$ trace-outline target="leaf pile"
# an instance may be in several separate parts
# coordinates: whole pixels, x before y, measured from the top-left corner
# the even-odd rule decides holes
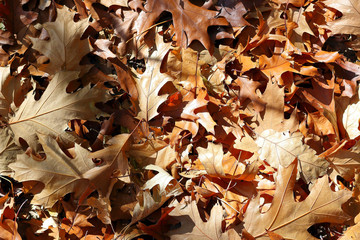
[[[2,0],[0,4],[0,182],[0,239],[298,239],[354,239],[358,235],[360,206],[360,104],[359,97],[360,63],[359,3],[352,0],[219,0],[215,1],[175,0]]]

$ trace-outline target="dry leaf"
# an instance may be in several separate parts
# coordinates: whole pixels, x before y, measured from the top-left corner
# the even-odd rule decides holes
[[[86,54],[90,52],[90,46],[87,39],[80,40],[83,33],[89,24],[87,19],[80,20],[77,22],[73,21],[75,13],[70,11],[67,7],[57,8],[57,17],[55,22],[47,22],[43,24],[43,26],[50,36],[50,40],[42,40],[35,38],[30,38],[33,44],[32,48],[40,52],[50,59],[50,63],[40,67],[41,70],[51,74],[56,74],[59,70],[74,71],[82,70],[79,65],[80,61]]]
[[[171,197],[180,195],[183,191],[179,184],[173,177],[160,167],[153,165],[149,165],[144,168],[147,170],[152,170],[158,172],[156,175],[146,182],[142,188],[142,191],[137,195],[138,202],[134,208],[133,213],[133,217],[130,225],[146,217],[153,212],[159,208]]]
[[[291,134],[287,131],[283,132],[277,132],[271,129],[262,132],[257,138],[256,142],[260,149],[259,152],[260,158],[267,161],[272,167],[279,168],[279,166],[287,167],[296,159],[299,161],[298,176],[308,183],[312,182],[320,176],[323,176],[326,172],[329,165],[327,161],[316,156],[316,152],[308,146],[302,142],[303,137],[300,132],[295,132]]]
[[[138,119],[143,119],[147,122],[154,118],[158,113],[157,109],[167,98],[168,94],[164,94],[159,97],[159,90],[168,82],[172,80],[164,74],[160,74],[160,69],[161,61],[170,48],[170,44],[161,43],[163,44],[157,46],[157,50],[149,52],[146,57],[148,66],[145,72],[136,79],[139,96],[139,103],[140,111],[137,116]],[[157,37],[159,40],[160,36]]]
[[[39,147],[36,134],[38,133],[55,137],[60,137],[62,141],[68,144],[76,141],[81,142],[75,136],[65,132],[69,120],[74,119],[82,119],[95,120],[96,114],[101,111],[93,105],[97,102],[104,101],[109,98],[105,90],[95,87],[86,86],[79,91],[70,94],[66,93],[66,88],[69,82],[78,77],[78,72],[60,71],[54,77],[39,100],[35,100],[31,92],[27,96],[27,97],[16,112],[14,116],[9,119],[9,127],[14,133],[16,142],[19,143],[19,138],[23,138],[33,150],[38,151]]]
[[[325,176],[317,180],[310,193],[304,201],[295,203],[293,190],[295,182],[297,169],[297,161],[295,161],[286,168],[280,166],[278,175],[276,181],[276,188],[273,200],[269,210],[261,214],[258,207],[260,199],[260,194],[252,199],[245,213],[244,224],[245,230],[257,239],[268,239],[267,234],[267,230],[280,235],[286,239],[316,239],[306,230],[314,224],[326,222],[333,223],[342,223],[351,218],[342,211],[341,206],[344,203],[351,197],[351,192],[346,190],[341,190],[337,192],[333,192],[329,187],[328,176]]]
[[[190,203],[175,203],[175,208],[169,215],[180,221],[181,225],[178,229],[173,230],[167,233],[168,236],[175,240],[190,239],[207,240],[212,239],[223,240],[228,239],[227,234],[223,233],[222,230],[223,210],[220,204],[213,205],[209,218],[205,223],[201,218],[195,201],[191,201]]]
[[[153,24],[154,24],[160,14],[164,11],[170,12],[173,16],[174,26],[176,35],[177,43],[184,48],[188,47],[194,40],[199,40],[205,48],[212,52],[213,47],[207,31],[209,26],[220,25],[228,25],[228,22],[223,18],[216,18],[217,12],[205,9],[192,4],[189,0],[185,0],[180,2],[173,0],[166,0],[158,1],[150,0],[145,6],[146,12],[141,12],[138,19],[138,33],[145,31]]]
[[[44,188],[40,193],[35,195],[34,200],[37,204],[42,204],[48,207],[52,207],[55,203],[55,202],[68,193],[75,192],[79,195],[82,194],[89,184],[89,180],[85,178],[85,173],[96,166],[94,162],[88,157],[89,151],[75,144],[75,150],[76,156],[72,159],[63,152],[56,141],[49,136],[38,134],[39,141],[43,148],[46,155],[46,159],[41,161],[33,156],[29,156],[25,153],[18,156],[17,161],[8,166],[16,173],[14,177],[18,182],[35,180],[44,183]]]

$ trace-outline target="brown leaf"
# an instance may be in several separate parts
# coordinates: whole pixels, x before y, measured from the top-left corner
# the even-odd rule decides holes
[[[214,48],[207,31],[209,26],[220,25],[228,25],[228,22],[223,18],[215,18],[218,12],[209,10],[197,6],[193,4],[188,0],[181,1],[181,2],[174,0],[167,0],[159,1],[149,0],[145,6],[146,12],[141,12],[138,19],[139,26],[138,29],[138,34],[145,31],[154,24],[158,17],[162,12],[167,11],[171,13],[173,17],[174,26],[178,45],[184,48],[188,47],[193,40],[199,40],[203,45],[211,54]]]
[[[138,202],[134,208],[133,212],[133,216],[130,225],[146,217],[159,208],[171,197],[180,195],[183,191],[179,184],[173,177],[160,167],[153,165],[149,165],[144,168],[158,172],[156,175],[146,182],[142,188],[142,191],[137,195]]]
[[[350,0],[339,1],[333,0],[325,0],[324,4],[341,12],[343,16],[333,21],[327,23],[333,35],[336,34],[349,34],[360,35],[360,26],[358,20],[360,16],[360,1]]]
[[[287,167],[293,162],[295,158],[299,161],[298,177],[302,177],[306,183],[312,182],[327,172],[328,162],[316,156],[316,152],[307,145],[302,143],[303,135],[299,132],[295,132],[291,134],[287,131],[283,132],[277,132],[271,129],[270,129],[260,133],[256,141],[260,149],[259,151],[260,158],[267,161],[272,167],[279,168],[279,166]]]
[[[322,154],[330,163],[331,168],[335,171],[341,176],[348,181],[351,181],[354,177],[355,168],[356,169],[360,167],[360,162],[358,157],[360,153],[360,143],[359,141],[349,148],[346,141],[341,144],[333,149],[330,149]]]
[[[249,99],[253,102],[255,110],[258,112],[262,111],[264,108],[266,103],[260,98],[256,92],[256,91],[261,84],[260,82],[248,79],[248,78],[243,77],[239,77],[234,81],[233,85],[241,87],[238,95],[239,99],[241,102],[247,99]]]
[[[216,8],[220,13],[219,16],[223,16],[231,25],[232,27],[237,28],[243,27],[249,25],[250,25],[243,17],[247,12],[242,2],[233,1],[229,1],[221,0],[223,1],[218,1]]]
[[[223,210],[220,204],[213,206],[209,217],[205,223],[201,218],[195,201],[191,201],[190,203],[177,203],[175,208],[169,215],[180,221],[181,225],[180,227],[167,233],[171,238],[175,240],[188,239],[192,239],[205,240],[214,239],[223,240],[228,239],[227,234],[223,233],[221,223],[223,219]]]
[[[124,175],[128,172],[128,162],[125,153],[129,147],[129,142],[130,134],[119,134],[109,140],[107,143],[109,146],[101,150],[91,153],[88,157],[93,160],[101,162],[99,166],[90,170],[86,174],[87,178],[91,179],[91,182],[95,185],[102,197],[108,196],[111,191],[113,186],[117,180],[117,177]]]
[[[18,224],[12,220],[10,219],[5,219],[0,222],[0,239],[5,240],[20,240],[22,239],[20,235],[17,230]]]
[[[40,66],[41,70],[51,74],[56,74],[59,70],[76,71],[82,69],[79,65],[80,61],[86,54],[90,52],[90,46],[87,39],[80,40],[83,33],[88,26],[88,19],[79,20],[78,22],[74,22],[73,20],[75,13],[71,12],[66,6],[57,10],[57,17],[55,22],[47,22],[42,25],[50,35],[50,40],[42,40],[35,38],[30,38],[33,44],[32,48],[43,54],[50,59],[50,63]]]
[[[273,76],[278,82],[280,78],[281,80],[281,75],[285,72],[293,72],[298,73],[298,71],[292,65],[290,61],[285,59],[279,55],[273,55],[273,56],[269,58],[263,55],[259,57],[259,68],[270,80]]]
[[[303,7],[304,5],[305,0],[273,0],[273,2],[280,4],[291,4],[295,6],[296,7]]]
[[[29,156],[25,153],[18,156],[17,161],[8,166],[15,171],[15,179],[20,182],[33,180],[43,182],[45,187],[40,193],[35,195],[34,200],[36,203],[45,205],[47,207],[52,207],[56,201],[68,193],[75,192],[79,195],[85,190],[89,183],[89,180],[85,178],[85,173],[96,166],[88,157],[89,151],[75,144],[75,158],[71,158],[62,151],[55,139],[45,135],[38,135],[40,144],[42,145],[46,155],[46,160],[40,161],[33,156]]]
[[[159,92],[164,85],[172,79],[166,75],[160,73],[160,69],[161,61],[170,48],[170,44],[161,42],[158,40],[157,50],[150,52],[146,57],[148,66],[143,74],[139,75],[137,79],[135,79],[137,85],[137,89],[139,94],[139,103],[140,111],[136,117],[140,120],[144,120],[147,122],[154,118],[158,113],[157,109],[167,98],[168,94],[163,94],[159,97]],[[157,40],[161,37],[157,35]]]
[[[66,88],[69,82],[77,77],[79,73],[77,72],[60,71],[56,73],[43,94],[37,102],[32,94],[28,93],[27,97],[16,112],[14,116],[10,118],[9,123],[10,128],[14,133],[17,144],[20,138],[24,139],[33,150],[38,151],[39,149],[36,133],[57,137],[59,136],[64,143],[69,144],[75,141],[84,141],[76,138],[76,136],[65,132],[69,120],[78,118],[79,119],[96,120],[96,114],[101,111],[94,106],[95,102],[105,100],[109,98],[105,90],[94,87],[87,86],[79,91],[70,94],[66,93]]]
[[[296,109],[288,120],[284,118],[284,104],[285,98],[284,88],[280,88],[276,82],[275,83],[269,80],[267,87],[261,98],[266,104],[266,105],[262,119],[259,113],[257,119],[259,122],[259,126],[254,130],[259,133],[267,129],[273,129],[277,131],[283,131],[288,130],[291,132],[296,131],[298,127],[298,121],[296,121]]]
[[[276,191],[270,209],[265,213],[260,213],[258,206],[260,198],[260,193],[251,201],[245,213],[244,224],[245,229],[253,236],[257,239],[267,239],[267,231],[273,232],[282,236],[286,239],[311,239],[313,238],[307,230],[313,224],[326,222],[333,223],[342,223],[351,218],[342,211],[341,206],[344,203],[351,197],[351,192],[346,190],[341,190],[335,193],[330,189],[327,176],[318,179],[307,198],[301,202],[294,202],[293,191],[295,182],[297,169],[297,161],[295,161],[286,168],[280,166],[278,175],[276,181]]]

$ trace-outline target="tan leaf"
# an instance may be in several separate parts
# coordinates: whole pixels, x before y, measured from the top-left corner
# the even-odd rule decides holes
[[[135,159],[139,165],[141,167],[145,167],[150,164],[160,163],[161,162],[160,157],[163,153],[167,151],[166,149],[168,145],[165,141],[157,139],[153,140],[147,140],[146,142],[138,144],[132,144],[130,147],[129,151],[129,155]],[[172,155],[171,153],[170,156]]]
[[[305,0],[273,0],[273,2],[280,4],[291,4],[295,6],[296,7],[303,7]]]
[[[46,155],[46,159],[42,161],[26,154],[18,155],[17,161],[9,165],[10,168],[15,171],[14,179],[21,182],[24,181],[39,181],[44,183],[44,189],[38,194],[34,195],[34,201],[38,204],[44,205],[51,208],[56,201],[68,193],[75,192],[78,194],[82,194],[89,184],[89,180],[84,178],[84,174],[89,170],[95,167],[95,165],[88,156],[89,151],[75,144],[75,150],[76,156],[72,159],[62,151],[55,139],[45,135],[38,135],[39,141],[43,147]]]
[[[360,239],[360,223],[357,223],[357,224],[346,229],[346,230],[339,239],[340,240],[349,240]]]
[[[97,213],[97,218],[101,220],[103,224],[111,224],[111,220],[110,215],[111,209],[110,200],[107,198],[101,198],[89,197],[91,198],[87,199],[87,204],[88,204],[96,209]]]
[[[89,25],[87,19],[79,20],[78,22],[74,22],[74,18],[75,12],[70,12],[69,8],[65,7],[57,9],[57,17],[55,22],[47,22],[42,25],[50,35],[50,41],[42,40],[35,38],[30,38],[33,44],[32,48],[43,54],[50,59],[50,63],[42,66],[40,69],[50,74],[54,74],[60,70],[74,71],[81,70],[79,65],[80,61],[86,54],[90,52],[90,46],[87,39],[79,40],[85,30]]]
[[[197,147],[198,157],[205,169],[208,175],[217,177],[230,178],[235,178],[238,180],[250,181],[253,180],[258,170],[255,161],[250,164],[245,164],[239,161],[233,156],[229,152],[224,154],[221,144],[215,144],[209,141],[207,148]]]
[[[295,182],[297,169],[297,161],[295,161],[286,168],[280,166],[278,175],[276,179],[276,189],[272,203],[268,211],[264,213],[260,213],[258,206],[260,202],[260,194],[251,200],[249,205],[245,213],[244,224],[245,229],[256,239],[268,239],[267,230],[280,235],[286,239],[316,239],[306,230],[314,224],[326,222],[331,223],[343,223],[351,217],[342,211],[341,206],[344,203],[352,196],[351,192],[346,190],[341,190],[337,192],[333,192],[329,187],[328,176],[325,176],[317,180],[309,195],[303,202],[295,202],[293,190]]]
[[[11,105],[15,100],[15,103],[20,101],[20,97],[18,93],[21,89],[21,82],[19,77],[17,77],[11,76],[10,71],[10,67],[0,67],[0,113],[3,117],[7,118],[9,112],[10,112]]]
[[[128,7],[128,0],[100,0],[99,2],[103,5],[107,7],[109,7],[115,5],[117,6]]]
[[[129,142],[130,134],[119,134],[110,139],[107,143],[109,146],[101,150],[89,154],[89,159],[99,160],[103,163],[97,167],[90,170],[86,173],[86,178],[89,178],[96,187],[102,197],[108,196],[111,192],[113,186],[117,180],[117,177],[126,174],[128,171],[128,163],[127,158],[125,153],[129,147]]]
[[[280,88],[277,83],[274,83],[270,80],[267,85],[266,89],[261,98],[265,103],[266,101],[266,106],[264,112],[263,119],[258,113],[257,119],[259,122],[259,126],[254,130],[259,133],[267,129],[273,129],[280,132],[283,131],[288,130],[292,132],[298,129],[298,122],[296,121],[296,117],[295,112],[291,115],[290,119],[284,119],[284,96],[285,98],[284,88]]]
[[[257,81],[251,80],[247,78],[243,77],[238,77],[233,83],[234,85],[239,87],[240,89],[239,93],[238,94],[239,99],[241,102],[247,100],[245,99],[249,99],[253,102],[254,106],[254,109],[258,112],[263,111],[264,108],[266,103],[260,98],[256,92],[256,90],[260,87],[261,83]]]
[[[146,182],[142,188],[142,191],[137,195],[138,202],[134,208],[132,220],[130,224],[132,224],[146,217],[153,212],[159,208],[171,197],[180,195],[183,191],[178,182],[173,177],[160,167],[153,165],[149,165],[144,168],[147,170],[152,170],[158,172],[156,175]]]
[[[14,116],[9,119],[9,126],[14,133],[16,143],[21,138],[25,140],[30,147],[35,150],[39,150],[36,133],[57,137],[59,136],[64,143],[80,142],[75,136],[65,132],[69,120],[78,118],[79,119],[96,120],[96,113],[101,111],[94,106],[95,102],[106,100],[109,98],[105,91],[96,87],[90,88],[89,85],[79,91],[70,94],[66,93],[66,87],[70,81],[77,78],[78,72],[59,71],[54,77],[39,100],[35,100],[31,92],[27,94],[27,97],[16,112]]]
[[[171,81],[171,78],[164,74],[160,74],[160,67],[162,60],[167,52],[169,51],[171,45],[168,43],[160,43],[161,39],[158,41],[157,50],[150,52],[145,58],[147,59],[146,66],[146,71],[136,79],[139,96],[139,103],[140,111],[137,116],[138,119],[143,119],[148,122],[156,116],[158,115],[157,109],[167,98],[168,94],[164,94],[159,97],[159,92],[162,87],[169,81]],[[161,38],[157,35],[157,39]]]
[[[324,4],[341,12],[343,16],[333,21],[327,23],[333,35],[336,34],[349,34],[360,35],[360,25],[358,20],[360,16],[360,2],[356,0],[346,0],[342,1],[330,0],[325,0]]]
[[[261,160],[266,160],[272,167],[279,168],[279,166],[287,167],[293,162],[296,157],[299,162],[298,177],[301,177],[307,183],[312,182],[320,176],[325,175],[329,164],[327,161],[316,156],[316,152],[308,146],[302,142],[303,136],[300,132],[295,132],[291,134],[287,131],[283,132],[277,132],[274,130],[270,129],[264,131],[258,135],[256,142],[260,148],[259,152]]]
[[[219,203],[212,207],[210,216],[205,223],[200,216],[199,211],[197,207],[196,201],[191,201],[191,203],[177,203],[175,208],[169,215],[180,221],[181,226],[174,230],[170,231],[166,234],[172,238],[170,239],[179,240],[188,239],[207,240],[211,239],[212,240],[227,240],[228,238],[227,234],[222,232],[223,211],[222,207]]]
[[[0,140],[1,138],[0,145],[0,173],[3,174],[9,173],[12,171],[11,170],[8,166],[8,165],[16,160],[17,153],[18,154],[19,154],[23,153],[22,149],[17,145],[16,145],[14,141],[12,132],[7,128],[3,128],[1,129],[0,130]]]
[[[222,166],[222,161],[224,153],[223,154],[222,145],[220,144],[215,144],[211,142],[209,142],[207,148],[197,147],[196,149],[198,153],[198,157],[203,165],[204,165],[205,169],[209,175],[220,176],[225,176],[225,173]]]
[[[323,154],[326,159],[330,162],[330,167],[335,171],[341,176],[348,181],[351,181],[354,177],[354,173],[356,169],[356,168],[360,168],[360,162],[359,158],[360,150],[360,141],[358,141],[355,145],[350,148],[349,148],[345,145],[346,141],[342,144],[341,144],[329,154],[330,153],[324,152]]]
[[[360,117],[360,100],[359,102],[351,104],[348,105],[345,110],[342,117],[343,125],[350,139],[353,139],[360,135],[359,125]]]

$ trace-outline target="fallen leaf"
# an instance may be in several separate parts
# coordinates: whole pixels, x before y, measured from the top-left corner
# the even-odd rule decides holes
[[[183,191],[179,184],[173,177],[160,167],[153,165],[149,165],[144,168],[147,170],[152,170],[158,172],[156,175],[146,182],[142,188],[142,191],[137,195],[138,202],[134,208],[132,220],[130,224],[131,225],[144,218],[159,208],[171,197],[180,195]]]
[[[213,52],[213,46],[207,31],[210,26],[228,25],[228,22],[223,18],[216,18],[217,12],[205,9],[192,4],[189,0],[184,0],[180,2],[174,0],[156,1],[152,0],[147,2],[145,6],[146,11],[141,12],[137,21],[139,25],[137,26],[138,33],[142,33],[154,24],[158,17],[162,12],[167,11],[172,14],[177,42],[178,45],[184,48],[188,47],[194,40],[199,40],[210,53]]]
[[[359,102],[351,104],[348,105],[345,110],[343,114],[342,119],[343,125],[350,139],[353,139],[359,136],[360,134],[359,126],[360,116],[360,100]]]
[[[358,141],[351,147],[349,149],[347,145],[346,147],[346,142],[344,142],[337,147],[333,149],[329,149],[330,152],[327,151],[321,154],[330,162],[330,167],[346,180],[349,181],[354,178],[354,173],[357,168],[360,168],[360,162],[358,157],[360,153],[360,142]]]
[[[353,0],[336,1],[332,0],[327,0],[323,2],[325,5],[337,10],[341,12],[342,16],[338,19],[327,23],[332,34],[352,34],[356,35],[360,34],[360,26],[357,20],[359,19],[360,15],[360,2]]]
[[[299,163],[297,178],[301,177],[306,183],[312,182],[320,176],[325,175],[329,164],[327,161],[317,156],[315,151],[302,142],[303,136],[300,132],[295,132],[291,134],[287,131],[283,132],[277,132],[271,129],[268,129],[259,134],[256,142],[260,149],[258,152],[261,159],[266,160],[272,167],[279,168],[280,166],[285,167],[289,166],[296,158]]]
[[[96,114],[101,111],[93,105],[98,101],[103,101],[109,98],[105,90],[95,87],[92,88],[88,85],[79,91],[70,94],[66,93],[66,88],[69,82],[78,77],[79,72],[59,71],[54,77],[39,100],[35,100],[31,92],[27,94],[26,98],[14,115],[9,121],[9,127],[14,132],[15,140],[19,145],[19,138],[23,138],[33,150],[38,151],[39,147],[36,134],[38,133],[55,137],[60,137],[62,141],[68,144],[76,141],[81,142],[76,136],[65,132],[69,120],[74,119],[81,119],[96,120]]]
[[[245,229],[256,239],[268,239],[267,231],[270,231],[281,236],[286,239],[314,239],[307,230],[313,224],[326,222],[333,223],[342,223],[351,218],[341,210],[341,205],[351,197],[351,192],[346,190],[341,190],[337,192],[333,192],[329,187],[328,176],[324,176],[316,181],[309,195],[303,202],[295,202],[293,190],[295,182],[297,169],[297,161],[294,161],[285,168],[280,165],[278,175],[276,179],[276,189],[272,203],[268,211],[261,214],[258,207],[260,199],[260,194],[251,200],[245,213],[244,224]]]
[[[96,166],[88,157],[89,151],[75,144],[75,150],[76,156],[72,159],[64,153],[56,141],[49,136],[38,134],[39,141],[43,148],[46,155],[45,159],[41,161],[33,156],[29,156],[25,153],[17,156],[17,161],[8,166],[16,173],[14,177],[18,182],[35,180],[44,183],[44,188],[40,193],[35,195],[33,201],[38,204],[41,204],[47,207],[51,207],[62,197],[68,193],[75,192],[79,195],[84,191],[89,184],[89,180],[85,178],[85,173]]]
[[[81,70],[80,61],[86,54],[90,52],[90,46],[87,39],[80,40],[83,33],[89,24],[87,19],[80,20],[77,22],[73,21],[75,13],[70,11],[65,5],[63,8],[57,8],[57,17],[55,22],[47,22],[42,25],[50,35],[50,40],[43,40],[35,38],[30,38],[33,44],[32,48],[40,52],[50,59],[50,63],[40,66],[41,70],[50,74],[56,74],[59,70],[74,71]]]
[[[139,103],[140,111],[137,116],[138,119],[143,119],[147,122],[154,118],[154,117],[158,115],[157,109],[167,98],[168,94],[163,94],[159,97],[159,92],[164,85],[172,79],[166,75],[160,73],[161,60],[170,49],[170,44],[163,43],[157,46],[157,50],[150,52],[146,57],[148,66],[143,74],[136,78],[135,78],[139,95]],[[156,37],[160,39],[160,36]]]
[[[220,240],[224,239],[228,239],[227,234],[223,233],[222,230],[223,210],[220,204],[216,204],[216,205],[212,207],[210,216],[205,223],[201,218],[195,201],[191,201],[190,203],[180,203],[174,204],[176,207],[169,215],[180,221],[181,226],[174,230],[169,231],[167,234],[172,239],[176,240],[185,239],[194,239],[203,240],[216,239]]]

